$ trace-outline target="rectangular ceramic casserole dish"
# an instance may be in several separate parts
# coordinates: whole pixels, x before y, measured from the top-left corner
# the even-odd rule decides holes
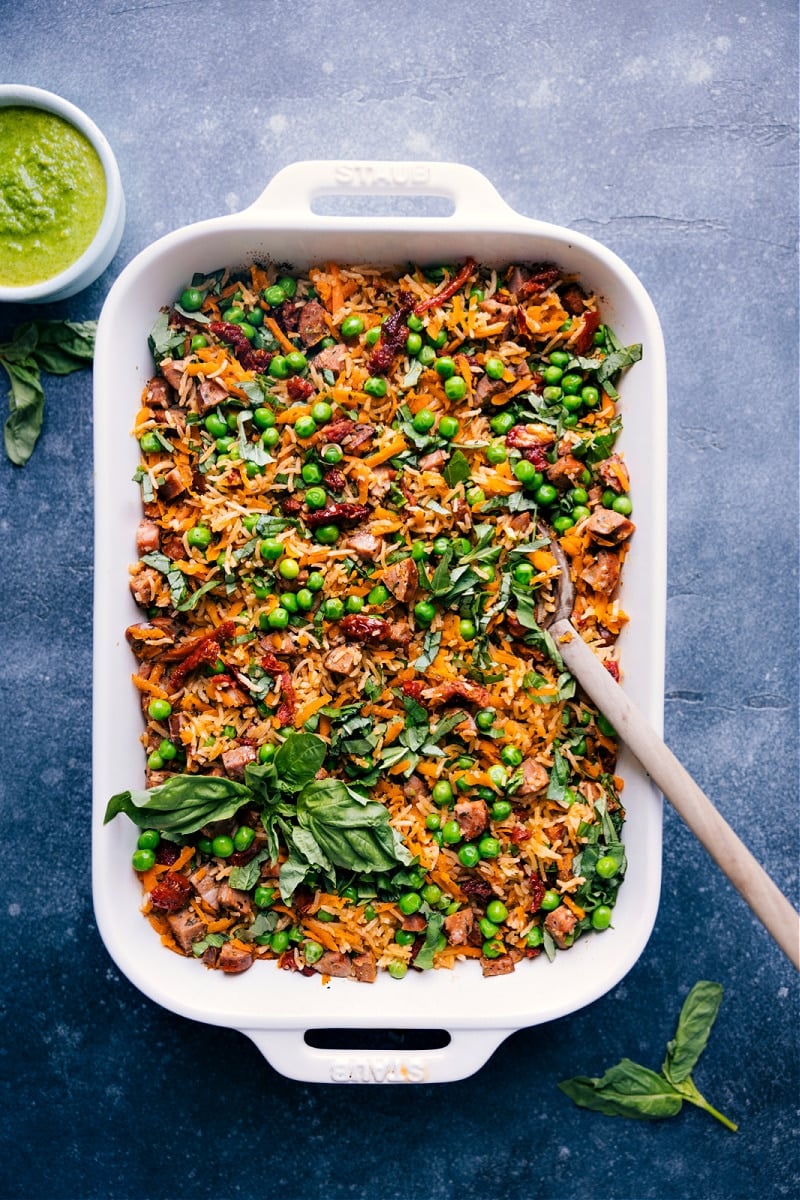
[[[645,774],[622,748],[618,770],[625,778],[627,876],[614,912],[613,928],[599,937],[586,936],[551,964],[542,958],[508,975],[484,980],[477,963],[409,975],[400,984],[385,973],[370,987],[339,978],[324,983],[263,963],[241,976],[229,976],[167,951],[141,913],[141,885],[130,864],[135,828],[127,821],[102,822],[109,797],[143,782],[142,722],[138,696],[130,680],[135,663],[123,632],[139,616],[127,586],[129,564],[136,560],[135,531],[141,515],[139,487],[132,482],[139,451],[131,430],[144,385],[154,370],[146,340],[161,306],[180,293],[194,273],[273,260],[303,270],[326,261],[381,264],[459,262],[470,256],[486,264],[554,261],[599,295],[603,318],[624,344],[643,343],[643,358],[622,380],[620,409],[625,427],[618,444],[631,472],[637,531],[625,567],[621,603],[632,619],[619,640],[625,689],[659,733],[662,725],[666,541],[666,376],[663,340],[655,309],[638,279],[618,257],[588,237],[515,214],[481,174],[463,165],[436,163],[305,162],[282,169],[252,206],[241,213],[181,228],[147,248],[124,270],[109,294],[99,322],[94,370],[95,544],[93,787],[93,892],[98,928],[117,966],[143,993],[169,1010],[202,1022],[236,1028],[252,1039],[275,1068],[293,1079],[328,1082],[436,1082],[460,1079],[477,1070],[510,1032],[564,1016],[591,1003],[617,984],[636,962],[652,930],[658,906],[661,862],[661,802]],[[318,197],[336,194],[446,196],[455,211],[447,217],[333,217],[315,213]],[[450,1042],[435,1050],[356,1050],[347,1044],[324,1050],[307,1043],[307,1031],[334,1030],[364,1030],[429,1030],[446,1030]]]

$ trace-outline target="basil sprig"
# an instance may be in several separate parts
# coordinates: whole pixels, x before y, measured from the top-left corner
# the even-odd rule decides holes
[[[692,1080],[691,1073],[705,1048],[720,1006],[723,990],[720,984],[701,980],[691,990],[682,1008],[674,1038],[668,1043],[665,1059],[659,1074],[625,1057],[599,1078],[577,1076],[559,1083],[559,1088],[579,1106],[610,1116],[647,1120],[657,1120],[677,1115],[685,1100],[709,1113],[734,1133],[738,1126],[707,1102]]]
[[[328,752],[325,741],[312,733],[290,733],[269,764],[247,764],[244,783],[227,778],[195,774],[172,776],[162,784],[146,790],[121,792],[109,801],[104,818],[105,824],[122,812],[141,828],[153,828],[172,836],[188,836],[213,823],[230,818],[245,805],[260,808],[267,837],[267,855],[273,863],[279,859],[281,840],[290,852],[280,871],[281,896],[288,902],[296,887],[315,872],[323,872],[334,887],[338,869],[357,875],[379,875],[415,861],[390,823],[387,809],[381,804],[367,799],[343,781],[332,777],[316,778]],[[253,867],[236,877],[240,887],[256,881],[258,871]]]
[[[50,320],[28,322],[14,327],[10,342],[0,345],[0,362],[9,379],[9,414],[5,422],[4,435],[6,454],[15,465],[24,466],[30,458],[42,428],[45,396],[41,378],[41,371],[56,375],[65,375],[90,365],[93,358],[96,326],[96,321],[77,322]]]

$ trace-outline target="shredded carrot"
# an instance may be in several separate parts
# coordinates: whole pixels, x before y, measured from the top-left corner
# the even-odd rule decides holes
[[[266,316],[264,320],[264,324],[270,331],[285,353],[293,353],[298,348],[285,334],[273,317]]]

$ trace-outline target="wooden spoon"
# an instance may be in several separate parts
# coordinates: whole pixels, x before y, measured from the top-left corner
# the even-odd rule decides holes
[[[543,530],[560,570],[556,610],[549,618],[547,627],[566,666],[586,693],[610,722],[644,769],[718,865],[795,967],[800,971],[800,919],[790,903],[678,760],[654,730],[576,630],[571,620],[574,597],[569,565],[555,535],[548,530]]]

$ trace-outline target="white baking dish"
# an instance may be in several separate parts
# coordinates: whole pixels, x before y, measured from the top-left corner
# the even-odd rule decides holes
[[[485,979],[474,961],[455,969],[412,974],[399,983],[384,973],[371,987],[336,978],[326,985],[265,963],[235,978],[166,951],[140,912],[141,888],[130,864],[135,828],[124,820],[101,824],[109,796],[142,783],[141,712],[130,678],[134,664],[123,630],[139,615],[127,590],[128,564],[135,559],[134,532],[140,516],[139,488],[131,481],[139,456],[130,431],[144,384],[153,370],[146,339],[161,305],[180,293],[194,272],[270,259],[303,267],[325,261],[385,263],[459,261],[471,255],[480,262],[555,261],[601,295],[603,316],[624,343],[642,342],[645,355],[621,383],[624,432],[619,444],[631,470],[637,532],[625,569],[623,605],[633,618],[620,639],[626,689],[659,732],[662,724],[666,540],[666,374],[662,332],[650,298],[629,268],[606,248],[580,234],[521,216],[507,206],[489,182],[471,167],[442,163],[306,162],[282,169],[252,206],[241,213],[181,228],[147,248],[124,270],[109,294],[99,322],[95,362],[95,526],[93,890],[97,922],[106,946],[120,969],[144,994],[173,1012],[207,1023],[236,1028],[252,1039],[276,1069],[297,1080],[331,1082],[438,1082],[463,1078],[478,1069],[510,1032],[567,1015],[602,996],[622,979],[642,952],[656,919],[661,869],[661,801],[645,775],[623,750],[620,761],[627,818],[624,834],[630,866],[614,914],[614,927],[601,936],[587,936],[553,962],[522,963],[512,975]],[[449,198],[455,211],[448,217],[332,217],[313,212],[320,195],[423,195]],[[441,1049],[408,1051],[314,1048],[303,1037],[308,1030],[334,1030],[361,1030],[447,1030],[451,1041]]]

